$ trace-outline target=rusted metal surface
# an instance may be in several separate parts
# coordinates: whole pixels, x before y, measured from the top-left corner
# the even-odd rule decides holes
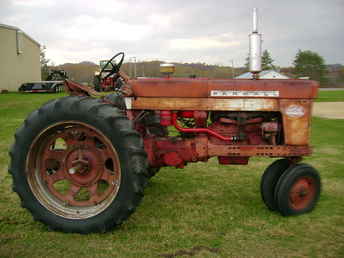
[[[206,127],[208,115],[208,113],[204,111],[195,110],[193,113],[193,117],[195,122],[195,126],[198,127]]]
[[[125,83],[128,83],[130,79],[129,77],[124,71],[120,70],[118,73],[119,76],[123,79]]]
[[[139,98],[131,100],[131,109],[171,110],[201,110],[224,111],[281,111],[283,119],[283,127],[285,138],[285,143],[291,145],[307,145],[310,131],[310,124],[312,101],[307,99],[299,100],[290,100],[258,99],[220,99],[176,98],[171,98],[167,99],[161,98]]]
[[[46,129],[40,133],[32,144],[28,156],[27,171],[29,184],[34,194],[47,209],[64,217],[86,217],[97,214],[107,207],[117,194],[120,185],[121,175],[120,163],[116,152],[109,141],[103,134],[85,123],[69,121],[56,124]],[[85,214],[81,211],[83,207],[92,207]]]
[[[280,100],[280,107],[282,115],[283,121],[283,127],[285,139],[285,143],[291,145],[304,145],[308,144],[310,133],[310,125],[312,102],[309,100]]]
[[[174,113],[172,115],[172,122],[176,129],[181,132],[188,133],[203,133],[211,135],[223,141],[230,141],[230,143],[233,139],[233,137],[226,137],[220,134],[215,131],[208,128],[183,128],[178,124],[177,119],[177,115],[178,114]]]
[[[307,145],[308,143],[312,103],[312,99],[317,96],[318,83],[306,80],[214,80],[172,79],[155,79],[133,80],[129,82],[132,87],[133,93],[137,98],[130,98],[130,106],[126,106],[129,109],[164,110],[190,110],[213,111],[279,111],[282,113],[285,144],[290,145]],[[275,144],[272,139],[270,143]]]
[[[316,194],[316,184],[314,178],[310,177],[301,177],[294,183],[289,192],[289,205],[295,210],[301,210],[307,208],[314,199]]]
[[[242,111],[240,110],[249,111],[278,111],[279,109],[278,100],[276,99],[228,99],[206,98],[157,98],[139,97],[137,98],[131,98],[130,105],[126,107],[129,109],[137,109],[160,110],[194,110],[217,111]]]
[[[276,145],[276,137],[279,132],[280,132],[281,128],[281,127],[278,122],[264,122],[261,124],[262,134],[263,134],[265,138],[269,139],[269,143],[273,145]]]
[[[309,156],[312,152],[310,147],[306,145],[304,146],[278,145],[220,145],[208,144],[208,152],[209,156],[233,156],[242,157],[255,156],[278,157],[283,157],[304,156]]]
[[[150,167],[173,166],[180,168],[184,167],[185,164],[189,162],[206,161],[211,157],[218,156],[220,164],[247,164],[249,157],[254,156],[277,157],[298,157],[312,154],[309,146],[274,145],[262,144],[258,145],[240,144],[234,144],[232,139],[225,141],[213,143],[208,136],[200,134],[192,139],[186,139],[171,137],[144,137],[144,144],[147,155]]]
[[[278,96],[272,98],[303,99],[311,99],[317,97],[318,82],[307,80],[268,80],[264,79],[258,80],[239,79],[225,80],[200,80],[180,78],[160,78],[158,79],[146,79],[130,80],[129,83],[132,87],[133,95],[137,97],[181,98],[216,98],[216,96],[211,96],[211,91],[237,91],[248,92],[271,91],[278,91]],[[220,98],[239,98],[241,97],[229,96],[221,96]]]
[[[66,91],[69,95],[74,96],[100,96],[100,94],[91,88],[89,87],[78,83],[70,80],[65,80],[64,83]]]
[[[173,138],[163,137],[159,138],[153,137],[146,137],[144,140],[144,144],[150,166],[152,167],[173,166],[179,168],[183,168],[187,162],[195,162],[201,160],[200,154],[203,153],[198,153],[196,147],[195,143],[193,139],[189,140],[185,140],[180,138]]]
[[[305,80],[221,80],[170,78],[157,78],[149,79],[130,80],[126,86],[129,90],[124,94],[127,111],[132,110],[133,114],[141,110],[154,110],[159,118],[159,126],[166,127],[172,125],[182,134],[182,138],[168,137],[166,133],[157,138],[151,135],[147,135],[143,125],[136,126],[144,137],[145,147],[151,167],[169,166],[182,167],[188,162],[205,161],[211,157],[217,156],[221,164],[246,164],[250,156],[289,157],[294,160],[300,160],[301,156],[311,155],[311,148],[308,146],[312,101],[317,95],[318,83],[313,81]],[[194,122],[190,125],[182,126],[180,122],[189,121],[184,119],[190,119]],[[211,123],[207,120],[212,116]]]
[[[276,122],[264,122],[261,127],[264,132],[277,132],[279,128],[278,127],[278,123]]]

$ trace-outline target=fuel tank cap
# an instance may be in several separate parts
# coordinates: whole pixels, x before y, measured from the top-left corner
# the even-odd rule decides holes
[[[160,72],[164,75],[169,77],[170,76],[175,72],[175,65],[170,63],[162,63],[164,64],[160,64]]]

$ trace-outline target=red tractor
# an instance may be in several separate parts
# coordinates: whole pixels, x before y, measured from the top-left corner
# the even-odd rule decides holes
[[[20,196],[22,205],[30,211],[35,219],[44,223],[55,230],[84,233],[108,231],[120,224],[132,214],[141,201],[146,183],[163,166],[181,168],[190,162],[206,161],[215,156],[222,165],[246,165],[252,156],[278,158],[264,172],[261,182],[261,193],[263,201],[269,209],[278,211],[285,216],[301,214],[311,211],[318,201],[321,186],[319,173],[311,166],[301,162],[303,156],[310,155],[312,151],[309,142],[313,98],[317,97],[318,83],[307,80],[264,80],[256,78],[251,80],[242,79],[204,80],[171,77],[130,80],[120,69],[121,62],[110,61],[113,69],[108,73],[122,79],[125,83],[115,93],[96,99],[97,92],[69,80],[64,82],[70,96],[52,100],[30,114],[15,134],[15,142],[10,150],[11,162],[9,170],[13,177],[13,189]],[[169,128],[174,128],[180,133],[171,137]],[[252,56],[253,73],[259,69]],[[123,58],[125,54],[121,53],[112,58],[119,57]],[[252,55],[258,49],[251,46]]]

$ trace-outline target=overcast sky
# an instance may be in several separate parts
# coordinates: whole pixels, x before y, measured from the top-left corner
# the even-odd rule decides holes
[[[212,64],[229,65],[233,59],[235,67],[243,65],[248,52],[248,35],[252,28],[252,7],[258,7],[260,17],[259,29],[263,36],[263,49],[268,49],[277,65],[290,66],[298,49],[317,51],[328,64],[339,63],[344,64],[344,0],[243,0],[239,1],[223,0],[97,0],[0,0],[0,23],[17,26],[47,48],[47,57],[57,64],[89,60],[97,63],[101,59],[107,59],[117,52],[124,51],[128,58],[134,56],[139,60],[158,60],[185,62],[203,62]]]

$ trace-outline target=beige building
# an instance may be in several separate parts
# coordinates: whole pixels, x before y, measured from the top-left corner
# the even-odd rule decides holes
[[[40,44],[18,28],[16,27],[0,24],[0,90],[5,89],[11,91],[17,91],[20,85],[25,82],[34,81],[41,81],[40,56]]]

